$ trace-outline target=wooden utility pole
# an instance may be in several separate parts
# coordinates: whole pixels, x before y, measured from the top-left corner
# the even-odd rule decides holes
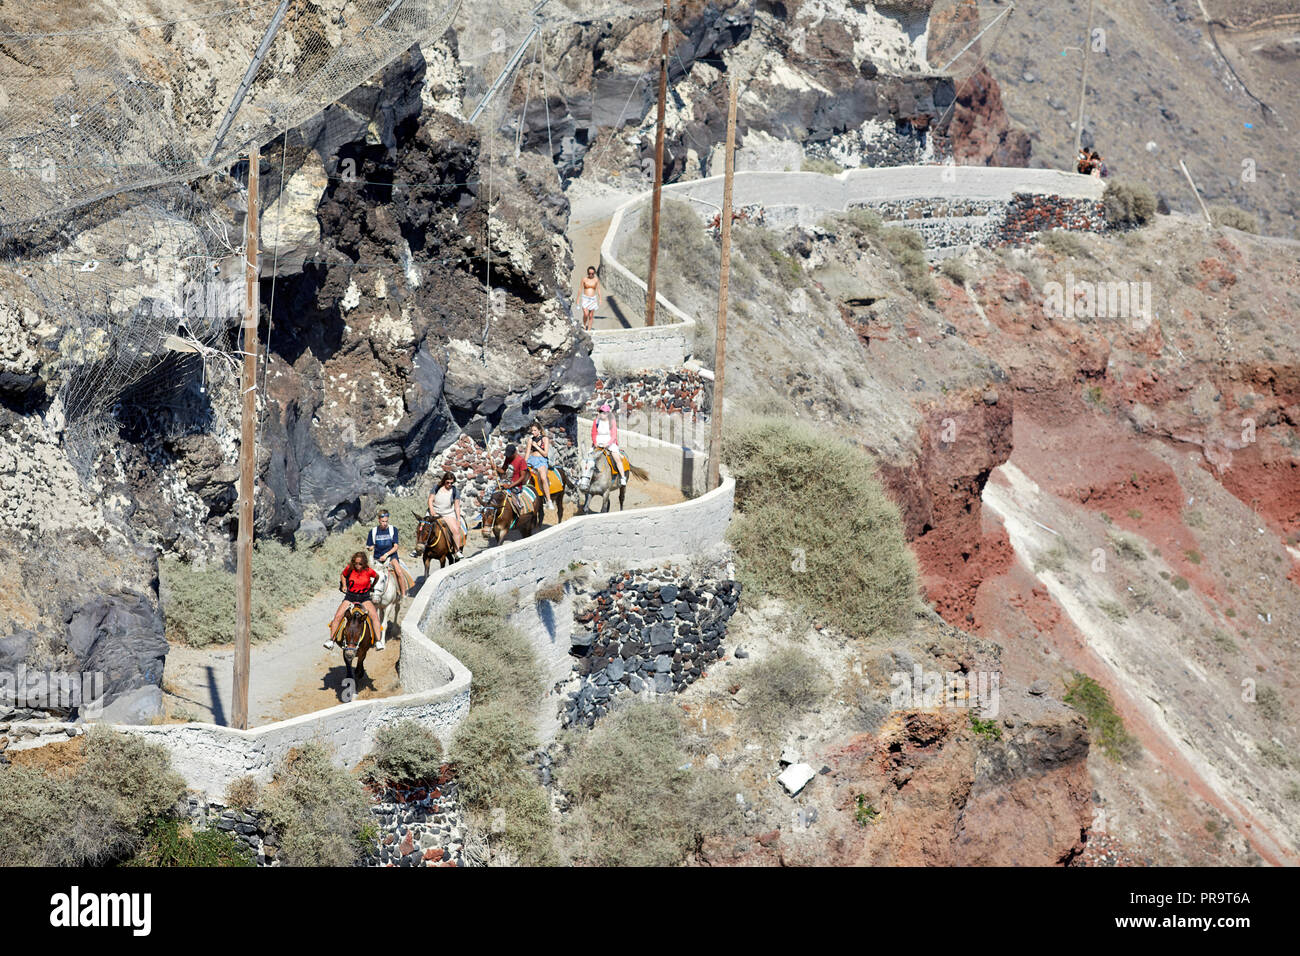
[[[1180,158],[1179,164],[1196,198],[1208,225],[1213,225],[1213,219],[1201,196],[1200,192],[1185,164],[1184,160]]]
[[[1088,74],[1094,17],[1094,6],[1095,0],[1089,0],[1088,21],[1087,31],[1083,46],[1083,63],[1076,124],[1076,131],[1073,154],[1071,158],[1071,169],[1077,169],[1077,160],[1081,146],[1087,78]]]
[[[246,257],[246,297],[242,344],[240,472],[237,542],[236,637],[233,670],[233,691],[232,724],[239,729],[247,729],[251,623],[253,508],[256,454],[255,443],[257,347],[258,337],[259,297],[258,275],[259,269],[258,181],[260,158],[259,146],[254,145],[249,152],[246,226],[245,233]]]
[[[656,135],[655,170],[652,205],[651,241],[647,282],[647,297],[645,311],[645,325],[654,326],[656,306],[656,285],[659,244],[661,195],[663,175],[667,73],[667,61],[669,37],[669,0],[664,0],[661,21],[661,46]]]
[[[720,470],[725,364],[726,332],[732,223],[732,201],[735,137],[738,85],[734,67],[730,83],[724,174],[724,190],[722,208],[720,213],[721,235],[721,258],[718,313],[716,328],[713,395],[711,405],[711,428],[709,452],[709,472],[708,485],[710,489],[718,487],[720,480]]]

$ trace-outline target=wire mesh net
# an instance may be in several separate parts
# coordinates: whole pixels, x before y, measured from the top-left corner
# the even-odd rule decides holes
[[[442,35],[456,12],[461,0],[245,0],[238,2],[181,3],[149,4],[149,9],[183,12],[170,20],[153,12],[125,25],[94,22],[111,18],[93,6],[74,17],[57,16],[58,7],[22,9],[24,23],[91,22],[79,29],[15,32],[12,23],[0,24],[5,57],[0,83],[6,105],[0,113],[0,138],[6,153],[0,169],[0,223],[11,225],[50,216],[125,190],[164,183],[189,181],[230,165],[253,144],[266,143],[285,130],[298,125],[392,62],[415,43]]]
[[[114,0],[92,0],[74,6],[47,2],[0,6],[0,296],[32,299],[63,332],[58,340],[60,382],[48,421],[64,434],[64,445],[84,474],[111,430],[122,427],[124,410],[143,403],[157,417],[198,376],[225,374],[230,364],[231,331],[243,308],[240,183],[228,178],[250,146],[270,143],[377,74],[415,44],[429,44],[454,26],[460,68],[471,74],[465,115],[494,89],[476,125],[491,140],[512,122],[505,111],[522,66],[533,83],[537,57],[517,54],[547,32],[569,25],[657,11],[658,0],[600,4],[569,0]],[[206,180],[223,184],[203,191],[183,185]]]
[[[0,12],[0,295],[30,303],[62,330],[58,338],[59,387],[47,420],[63,434],[65,449],[84,475],[111,431],[132,425],[123,418],[144,408],[158,426],[181,403],[197,372],[201,393],[208,377],[229,376],[228,332],[243,310],[243,254],[236,183],[225,182],[220,213],[182,185],[226,172],[248,149],[300,124],[381,70],[413,45],[442,35],[461,0],[214,0],[203,2],[126,0],[119,4],[25,5]]]

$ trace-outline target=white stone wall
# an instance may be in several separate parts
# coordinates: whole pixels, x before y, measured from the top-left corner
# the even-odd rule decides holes
[[[527,599],[540,587],[556,580],[574,561],[616,561],[631,565],[648,565],[710,551],[724,540],[734,501],[734,480],[725,477],[720,487],[693,500],[673,505],[575,517],[522,540],[496,547],[476,558],[432,572],[403,622],[403,674],[406,667],[406,633],[418,624],[423,633],[437,639],[433,629],[457,592],[474,587],[519,599]]]
[[[708,467],[708,452],[694,449],[684,444],[667,441],[625,429],[620,424],[619,445],[635,466],[646,468],[655,482],[677,488],[685,495],[692,498],[703,494],[707,490]],[[577,426],[579,445],[583,452],[590,447],[589,439],[593,421],[579,416]]]
[[[695,321],[657,292],[656,325],[648,328],[643,325],[627,329],[595,330],[590,333],[593,342],[592,357],[598,371],[619,367],[630,370],[681,366],[689,356],[695,332]],[[607,291],[618,299],[621,308],[635,321],[644,323],[647,286],[617,259],[623,241],[636,230],[645,196],[621,205],[615,212],[601,246],[601,280]]]
[[[332,750],[336,764],[352,767],[373,749],[377,728],[411,718],[433,729],[446,742],[455,726],[467,715],[469,706],[469,673],[457,663],[462,678],[434,691],[344,704],[247,731],[200,723],[152,726],[116,726],[118,730],[135,734],[165,747],[170,752],[173,766],[192,788],[219,803],[231,781],[248,773],[263,783],[270,779],[274,767],[291,749],[315,741]]]
[[[373,749],[377,729],[410,718],[435,731],[446,745],[454,729],[468,713],[471,674],[458,660],[419,634],[409,613],[402,623],[401,660],[402,685],[408,692],[400,696],[368,700],[358,700],[246,731],[204,723],[153,726],[113,725],[117,730],[139,735],[164,746],[170,753],[173,765],[192,787],[218,803],[231,781],[248,773],[263,782],[269,780],[276,764],[293,748],[315,740],[333,751],[336,764],[352,767]]]
[[[770,227],[813,226],[828,213],[844,211],[855,206],[920,199],[1009,203],[1016,192],[1099,201],[1106,186],[1101,180],[1061,170],[931,165],[846,170],[834,177],[812,172],[736,172],[733,184],[733,208],[762,204]],[[592,357],[598,371],[612,365],[631,370],[680,366],[691,351],[695,321],[659,294],[656,326],[594,331]],[[601,247],[601,279],[630,317],[643,322],[646,284],[617,260],[624,245],[636,230],[648,193],[624,202],[614,213]],[[959,244],[955,249],[985,242],[998,225],[994,218],[960,217],[898,223],[923,230],[929,244],[937,240]],[[722,175],[663,186],[664,199],[694,200],[703,218],[711,218],[721,205],[724,184]],[[934,247],[931,258],[941,258],[944,252]]]

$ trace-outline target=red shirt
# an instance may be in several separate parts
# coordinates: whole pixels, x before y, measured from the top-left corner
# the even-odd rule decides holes
[[[344,571],[344,575],[349,593],[365,593],[372,590],[373,582],[379,576],[373,569],[369,568],[358,570],[350,566]]]
[[[519,484],[522,480],[527,468],[526,460],[521,456],[517,455],[507,466],[511,469],[509,485],[512,487]]]

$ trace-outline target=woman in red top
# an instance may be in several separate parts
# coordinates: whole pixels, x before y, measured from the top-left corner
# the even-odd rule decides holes
[[[348,564],[340,574],[340,589],[345,592],[345,597],[328,628],[329,638],[325,643],[326,648],[336,644],[335,633],[346,610],[351,604],[362,604],[368,613],[375,642],[380,638],[380,626],[376,607],[370,599],[370,594],[378,574],[370,567],[364,551],[357,551],[351,558]]]

